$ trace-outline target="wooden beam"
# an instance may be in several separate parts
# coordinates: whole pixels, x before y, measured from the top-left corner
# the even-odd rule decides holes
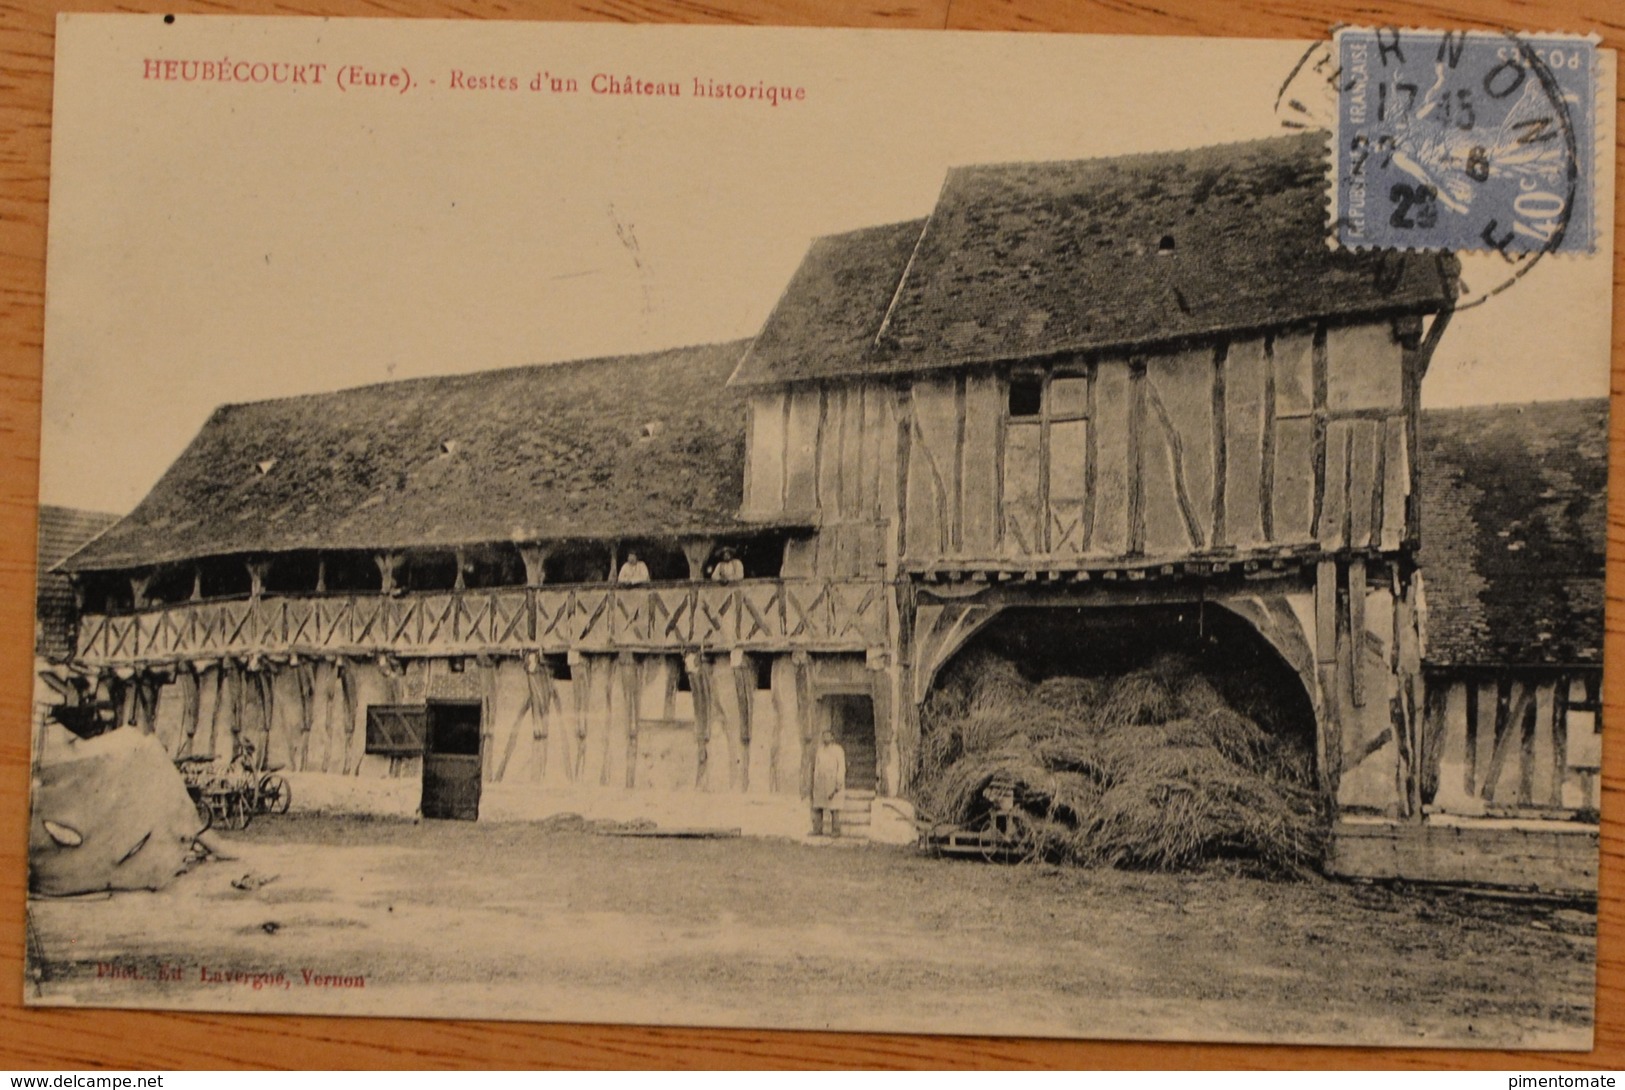
[[[1129,364],[1130,392],[1127,430],[1129,482],[1128,495],[1128,551],[1130,555],[1143,555],[1145,548],[1144,481],[1143,476],[1143,440],[1145,408],[1146,363],[1144,359],[1132,359]]]
[[[545,581],[545,562],[551,551],[548,547],[538,544],[520,545],[519,550],[525,569],[527,586],[542,586]]]
[[[680,545],[687,563],[690,581],[697,582],[704,580],[704,565],[717,544],[714,537],[682,539]]]
[[[385,594],[393,593],[396,589],[397,583],[396,573],[402,561],[400,553],[385,552],[375,553],[373,558],[381,576],[381,592]]]
[[[1366,694],[1363,667],[1365,639],[1365,606],[1366,584],[1365,561],[1361,558],[1354,558],[1348,562],[1348,588],[1350,627],[1350,673],[1352,702],[1357,707],[1364,707]],[[1399,602],[1395,600],[1393,607],[1397,613]]]
[[[1337,607],[1337,571],[1335,561],[1323,560],[1316,564],[1315,608],[1316,616],[1316,657],[1319,664],[1334,664],[1336,659]],[[1328,692],[1326,696],[1329,702],[1335,694]]]

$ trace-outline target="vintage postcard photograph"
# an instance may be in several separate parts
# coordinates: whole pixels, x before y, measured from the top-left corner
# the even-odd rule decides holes
[[[59,17],[53,113],[25,1001],[37,1005],[1141,1039],[1588,1049],[1594,1015],[1616,59],[1588,36],[1347,27],[1310,41],[71,14]]]

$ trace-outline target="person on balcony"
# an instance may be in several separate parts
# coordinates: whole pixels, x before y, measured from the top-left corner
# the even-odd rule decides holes
[[[824,815],[828,814],[831,838],[840,837],[839,812],[845,801],[846,758],[843,747],[838,743],[832,730],[826,729],[815,756],[812,795],[812,835],[823,836]]]
[[[629,551],[617,574],[616,582],[622,585],[634,585],[645,584],[650,581],[650,574],[647,566],[634,551]]]
[[[732,583],[742,581],[745,576],[743,563],[735,555],[732,549],[726,547],[721,550],[720,558],[711,571],[711,580],[718,583]]]

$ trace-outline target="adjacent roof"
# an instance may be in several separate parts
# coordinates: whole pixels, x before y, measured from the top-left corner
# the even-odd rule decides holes
[[[710,533],[739,528],[745,430],[743,402],[724,384],[746,347],[738,341],[637,355],[396,382],[336,392],[221,407],[133,513],[61,565],[66,572],[126,568],[213,555],[310,549],[366,549],[504,541]]]
[[[50,570],[60,561],[118,521],[118,515],[43,504],[39,510],[38,533],[38,568],[36,588],[35,653],[54,660],[66,658],[72,651],[69,636],[76,610],[74,595],[67,576]]]
[[[1602,664],[1607,490],[1608,402],[1596,399],[1425,411],[1421,421],[1421,562],[1427,605],[1426,663],[1433,666]]]
[[[738,384],[764,384],[840,376],[886,374],[1070,353],[1114,350],[1322,318],[1438,310],[1451,301],[1456,264],[1450,255],[1412,253],[1400,256],[1333,250],[1327,246],[1327,136],[1315,133],[1183,151],[1092,160],[964,167],[950,171],[936,206],[907,255],[901,244],[913,223],[818,239],[735,377]],[[813,329],[812,349],[794,334]]]
[[[834,362],[865,359],[894,294],[902,271],[916,245],[926,221],[921,219],[816,239],[741,364],[733,380],[739,384],[818,377],[829,372]]]

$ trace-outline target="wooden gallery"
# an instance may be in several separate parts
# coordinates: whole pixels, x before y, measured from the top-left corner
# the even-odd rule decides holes
[[[1339,826],[1328,865],[1347,872],[1534,884],[1595,884],[1595,739],[1600,650],[1604,405],[1566,405],[1580,447],[1534,439],[1526,457],[1585,461],[1591,476],[1552,471],[1570,501],[1561,513],[1499,512],[1512,522],[1565,521],[1510,555],[1492,502],[1462,499],[1485,420],[1455,426],[1438,497],[1424,483],[1432,441],[1419,387],[1452,311],[1455,261],[1447,255],[1339,253],[1324,244],[1324,140],[1309,136],[1108,160],[953,169],[929,217],[818,239],[752,341],[436,378],[220,408],[136,510],[65,561],[82,607],[72,668],[177,756],[209,754],[286,767],[309,798],[384,783],[427,817],[473,817],[499,798],[541,814],[611,798],[630,813],[680,800],[731,824],[748,803],[804,820],[813,746],[827,727],[847,748],[852,825],[907,807],[924,703],[945,666],[981,641],[1042,632],[1048,654],[1088,674],[1118,622],[1176,641],[1194,626],[1279,667],[1281,720],[1296,722]],[[1533,622],[1493,597],[1557,551],[1567,558],[1559,614]],[[1527,474],[1507,438],[1490,471]],[[1568,425],[1498,408],[1527,431]],[[1537,508],[1551,492],[1537,479],[1519,494]],[[1431,638],[1460,660],[1432,660]],[[1426,602],[1459,604],[1430,620]]]

